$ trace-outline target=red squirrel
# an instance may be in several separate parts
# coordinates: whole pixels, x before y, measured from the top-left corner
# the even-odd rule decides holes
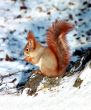
[[[46,41],[48,46],[46,47],[42,46],[36,39],[33,33],[32,32],[28,32],[27,39],[27,43],[24,49],[25,61],[29,62],[35,65],[39,66],[39,68],[41,72],[41,74],[49,77],[56,77],[64,75],[65,72],[70,60],[70,51],[68,43],[66,38],[66,34],[73,29],[74,26],[71,24],[65,21],[56,20],[48,30],[46,34],[47,36],[47,41]]]

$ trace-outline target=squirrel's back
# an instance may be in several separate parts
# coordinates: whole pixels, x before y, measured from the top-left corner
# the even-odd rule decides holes
[[[58,69],[57,67],[58,71],[64,71],[68,65],[70,58],[69,50],[70,52],[69,48],[66,38],[66,34],[73,29],[73,25],[65,21],[62,21],[58,20],[54,22],[52,26],[48,29],[47,34],[47,42],[48,46],[52,51],[55,55],[58,63]]]

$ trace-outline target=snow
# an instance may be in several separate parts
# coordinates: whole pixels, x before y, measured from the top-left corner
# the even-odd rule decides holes
[[[83,82],[81,85],[82,86],[84,86],[91,83],[91,67],[90,69],[88,65],[82,73],[81,72],[79,78],[84,81]]]
[[[91,71],[90,62],[88,63],[83,71],[74,73],[74,75],[70,76],[66,76],[62,78],[58,78],[59,84],[55,86],[51,87],[44,87],[45,79],[42,80],[38,88],[37,87],[37,92],[31,96],[30,97],[27,93],[30,88],[26,88],[24,89],[22,95],[21,93],[21,89],[20,92],[17,88],[17,85],[26,83],[28,79],[31,75],[31,71],[37,68],[30,64],[29,64],[24,61],[23,50],[25,46],[26,42],[27,33],[29,30],[34,32],[36,39],[40,41],[43,45],[46,45],[45,41],[46,37],[46,31],[51,24],[53,22],[57,19],[63,19],[68,21],[74,24],[75,25],[74,30],[67,35],[68,44],[69,44],[71,50],[71,54],[77,49],[82,49],[82,48],[86,49],[90,47],[91,47],[91,29],[90,31],[91,25],[91,1],[89,0],[55,0],[44,0],[46,1],[40,0],[1,0],[0,3],[0,110],[34,110],[60,110],[58,109],[65,110],[91,110],[90,105],[91,107]],[[80,85],[76,87],[74,85],[76,81],[78,78],[82,81]],[[79,59],[79,56],[72,56],[71,59],[74,63],[75,62]],[[26,9],[21,9],[24,8]]]
[[[9,109],[10,110],[23,110],[21,109],[26,110],[37,110],[35,109],[40,110],[60,110],[58,109],[65,110],[79,110],[81,109],[86,110],[90,110],[91,100],[91,79],[90,82],[86,79],[87,80],[84,80],[89,82],[84,84],[86,85],[80,87],[80,88],[73,87],[73,84],[76,79],[78,76],[78,74],[73,75],[75,76],[68,77],[64,77],[60,82],[60,86],[52,88],[53,90],[44,89],[41,91],[39,91],[37,96],[27,96],[25,90],[21,96],[15,96],[7,95],[9,96],[3,95],[5,96],[0,96],[0,109],[3,110]],[[90,73],[91,73],[91,70],[88,65],[86,68],[86,71]],[[85,70],[81,73],[85,75],[84,76],[88,75],[84,73],[85,71]]]

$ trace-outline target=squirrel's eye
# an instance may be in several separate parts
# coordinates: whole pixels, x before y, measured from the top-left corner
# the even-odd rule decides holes
[[[27,48],[26,50],[28,53],[29,49],[29,48]]]

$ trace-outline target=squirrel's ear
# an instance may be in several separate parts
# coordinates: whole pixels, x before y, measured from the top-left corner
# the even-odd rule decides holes
[[[34,39],[34,35],[30,30],[27,35],[27,40],[34,40],[35,38]]]
[[[33,33],[29,31],[27,36],[27,40],[31,46],[32,49],[34,49],[36,45],[36,41]]]

